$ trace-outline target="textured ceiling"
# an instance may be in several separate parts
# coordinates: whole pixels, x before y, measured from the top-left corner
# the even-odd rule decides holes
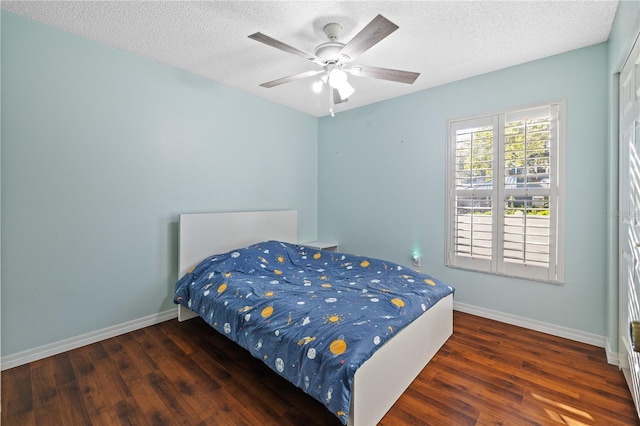
[[[613,0],[589,1],[262,1],[31,1],[22,2],[2,0],[1,7],[6,10],[242,90],[315,116],[328,115],[329,101],[327,92],[316,94],[311,91],[311,78],[271,88],[259,87],[261,83],[297,73],[320,68],[306,60],[250,39],[248,35],[261,32],[292,46],[312,53],[317,45],[327,41],[322,29],[326,23],[337,22],[344,28],[339,41],[347,42],[379,13],[400,27],[352,63],[418,72],[420,76],[412,86],[370,78],[350,76],[349,81],[357,91],[346,102],[335,107],[337,112],[606,41],[612,25],[618,2]]]

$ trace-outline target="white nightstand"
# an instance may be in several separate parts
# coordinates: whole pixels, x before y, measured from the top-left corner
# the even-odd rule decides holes
[[[333,251],[338,251],[338,243],[319,241],[311,241],[313,242],[308,242],[302,243],[300,244],[311,248],[313,248],[322,250]]]

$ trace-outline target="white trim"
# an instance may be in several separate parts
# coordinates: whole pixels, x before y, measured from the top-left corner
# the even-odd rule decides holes
[[[599,347],[605,348],[605,337],[603,336],[552,324],[547,323],[519,316],[505,313],[484,308],[454,301],[454,310],[467,313],[513,325],[540,332]]]
[[[110,338],[169,320],[177,318],[177,307],[169,310],[98,330],[41,346],[24,351],[2,357],[0,360],[0,369],[5,370],[45,358],[51,356]]]
[[[605,351],[608,363],[613,365],[620,366],[619,359],[619,353],[613,352],[610,341],[607,337],[605,340]]]

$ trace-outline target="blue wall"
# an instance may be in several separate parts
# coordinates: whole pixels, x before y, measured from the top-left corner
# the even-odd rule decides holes
[[[2,193],[2,355],[7,355],[174,308],[171,297],[177,273],[177,214],[189,212],[294,209],[299,212],[299,237],[301,241],[315,239],[317,222],[317,119],[244,93],[6,12],[2,12],[2,134],[1,175]]]
[[[339,114],[334,118],[322,118],[319,125],[318,230],[320,240],[337,240],[344,251],[366,254],[408,264],[412,250],[417,247],[422,254],[422,269],[456,286],[456,301],[598,335],[605,336],[606,300],[606,272],[607,92],[607,47],[605,43],[453,83]],[[452,269],[444,266],[446,127],[446,120],[559,98],[565,98],[567,111],[566,172],[566,283],[562,285],[535,282]]]

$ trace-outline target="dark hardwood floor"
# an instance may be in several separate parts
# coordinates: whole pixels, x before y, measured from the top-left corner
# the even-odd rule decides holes
[[[210,328],[198,318],[184,323],[169,321],[2,372],[2,425],[13,425],[340,425],[339,421],[320,404],[278,376],[261,362]],[[383,419],[383,425],[640,425],[622,374],[617,367],[608,365],[602,349],[455,311],[454,334]]]

